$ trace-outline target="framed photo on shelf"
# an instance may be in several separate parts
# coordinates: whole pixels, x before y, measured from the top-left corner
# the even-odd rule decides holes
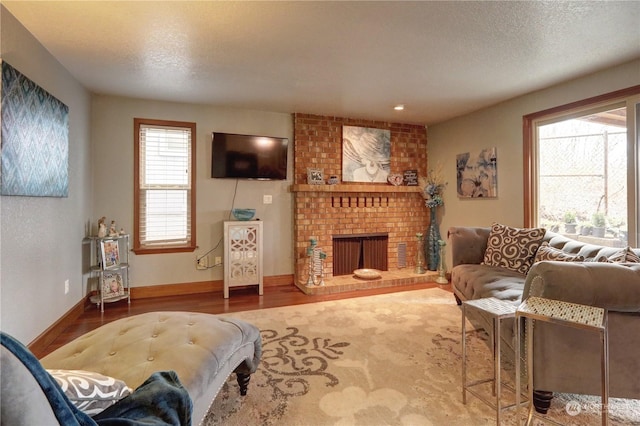
[[[307,171],[307,183],[310,184],[316,184],[321,185],[325,183],[324,180],[323,169],[313,168],[308,168]]]
[[[100,241],[101,254],[102,258],[102,268],[106,270],[116,267],[120,264],[119,255],[119,247],[117,239],[105,239]]]
[[[103,299],[108,299],[116,297],[123,296],[125,293],[122,276],[119,272],[111,272],[103,274],[103,286],[102,291]]]

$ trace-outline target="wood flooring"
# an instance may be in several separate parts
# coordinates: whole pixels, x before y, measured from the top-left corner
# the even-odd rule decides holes
[[[132,300],[131,304],[127,304],[127,300],[105,304],[104,314],[94,305],[87,308],[82,315],[62,332],[39,356],[43,356],[87,332],[114,320],[142,313],[157,311],[186,311],[219,314],[285,306],[366,296],[404,291],[424,289],[436,287],[451,291],[451,285],[440,285],[431,282],[425,283],[373,289],[366,289],[348,292],[318,295],[306,295],[293,285],[286,285],[265,287],[263,296],[259,296],[255,286],[244,288],[231,289],[230,299],[224,299],[222,291],[179,296],[172,296]]]

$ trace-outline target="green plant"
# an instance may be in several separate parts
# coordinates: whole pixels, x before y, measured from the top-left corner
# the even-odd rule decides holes
[[[597,212],[593,214],[592,218],[592,222],[594,227],[602,228],[605,227],[606,223],[605,217],[604,213],[598,212]]]
[[[571,211],[567,211],[564,215],[564,223],[570,224],[575,223],[576,223],[576,217],[575,213]]]
[[[626,229],[626,219],[619,217],[611,217],[607,219],[611,227],[616,228],[622,228]]]

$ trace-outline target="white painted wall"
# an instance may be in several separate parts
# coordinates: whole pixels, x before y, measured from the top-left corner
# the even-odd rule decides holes
[[[631,62],[507,101],[486,109],[428,127],[428,161],[431,168],[441,161],[448,186],[444,194],[445,205],[441,212],[440,228],[444,237],[449,226],[490,226],[492,222],[499,222],[507,225],[521,227],[524,221],[523,178],[523,141],[522,116],[532,113],[640,84],[640,60]],[[498,164],[498,197],[493,199],[462,199],[457,197],[456,186],[456,154],[473,151],[497,146]]]
[[[264,276],[293,274],[293,206],[292,195],[288,190],[293,180],[293,119],[290,114],[243,110],[203,105],[162,102],[108,96],[94,95],[92,100],[93,188],[93,209],[96,217],[91,218],[94,226],[100,216],[107,216],[107,221],[116,220],[118,229],[122,226],[129,232],[133,232],[133,121],[134,117],[196,122],[197,187],[196,191],[197,219],[196,236],[199,249],[194,253],[135,255],[131,257],[131,286],[136,287],[165,284],[176,284],[223,279],[223,267],[201,271],[195,269],[195,256],[204,254],[218,244],[223,234],[223,221],[228,220],[232,204],[238,208],[257,208],[256,217],[264,222]],[[239,180],[234,203],[235,180],[211,178],[211,135],[213,131],[247,134],[256,134],[289,138],[288,181],[261,181]],[[223,254],[223,242],[210,256],[210,261]],[[273,195],[273,204],[263,205],[263,195]]]
[[[26,344],[30,342],[84,297],[86,293],[85,282],[82,271],[82,240],[85,235],[85,219],[89,216],[90,208],[90,95],[39,43],[4,7],[0,5],[0,54],[3,59],[69,107],[69,198],[25,197],[0,197],[0,328]],[[64,282],[68,278],[70,282],[70,293],[64,295]]]

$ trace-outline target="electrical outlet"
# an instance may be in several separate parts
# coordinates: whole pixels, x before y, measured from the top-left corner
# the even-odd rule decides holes
[[[216,256],[215,259],[215,265],[221,265],[222,263],[222,257],[220,256]]]
[[[68,279],[64,281],[64,293],[65,295],[69,293],[70,289],[70,283]]]
[[[263,204],[272,204],[273,200],[273,199],[272,195],[263,195]]]
[[[197,256],[196,259],[196,269],[200,270],[204,270],[208,268],[208,260],[207,256],[205,256],[198,258]]]

